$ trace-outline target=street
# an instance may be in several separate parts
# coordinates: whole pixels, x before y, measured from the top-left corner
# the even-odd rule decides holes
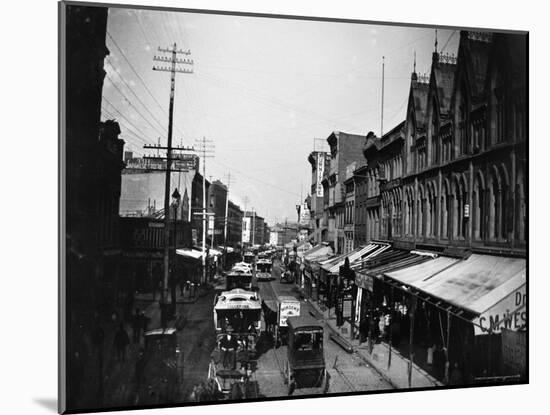
[[[325,330],[324,337],[324,346],[325,360],[330,377],[328,393],[335,393],[391,389],[391,385],[386,382],[355,353],[349,354],[329,338],[332,330],[324,323]],[[287,396],[287,388],[283,381],[284,364],[287,359],[287,346],[282,346],[276,349],[270,349],[258,358],[258,367],[254,375],[259,387],[260,396],[264,397]],[[273,265],[272,274],[273,279],[269,282],[259,282],[261,298],[268,299],[283,295],[293,296],[299,298],[299,291],[295,284],[284,284],[279,281],[281,270],[280,260],[275,260]],[[301,315],[310,314],[319,319],[321,318],[309,302],[301,300]],[[309,389],[297,389],[292,395],[313,394],[319,394],[319,390]]]

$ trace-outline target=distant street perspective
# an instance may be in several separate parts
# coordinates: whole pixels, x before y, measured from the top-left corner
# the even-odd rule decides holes
[[[526,34],[365,24],[64,4],[62,8],[63,105],[64,203],[62,282],[62,409],[76,411],[242,401],[269,398],[528,383],[526,344],[528,335],[527,260],[528,227]]]

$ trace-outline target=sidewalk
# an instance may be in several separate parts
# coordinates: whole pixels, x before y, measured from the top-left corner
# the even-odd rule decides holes
[[[148,330],[161,327],[160,299],[158,294],[154,301],[152,293],[145,293],[143,294],[136,294],[135,299],[138,301],[147,301],[152,302],[145,307],[144,311],[149,320],[148,323]],[[178,288],[177,292],[176,304],[193,304],[197,302],[199,298],[203,297],[209,293],[212,287],[206,286],[201,286],[196,289],[195,296],[189,297],[186,291],[182,297]],[[185,324],[185,320],[184,315],[176,314],[174,318],[167,323],[166,325],[176,327],[179,331]]]
[[[339,329],[336,325],[336,319],[334,311],[330,312],[325,310],[314,301],[307,299],[308,303],[321,315],[332,332],[342,338],[352,346],[354,352],[359,356],[381,375],[382,377],[396,389],[409,389],[408,374],[409,360],[401,355],[398,351],[392,348],[391,355],[391,363],[388,369],[389,346],[385,343],[374,344],[372,354],[369,352],[367,342],[360,344],[358,339],[351,339],[351,332],[349,322],[345,322]],[[413,364],[411,378],[411,388],[421,388],[441,386],[443,384],[415,364]]]
[[[183,295],[180,293],[179,286],[176,292],[176,303],[179,304],[195,303],[201,294],[203,295],[204,289],[200,287],[196,287],[194,295],[190,295],[190,291],[185,291]],[[160,299],[160,294],[156,293],[155,297],[153,299],[153,293],[149,292],[150,293],[135,293],[135,301],[143,301],[158,302]],[[172,302],[171,301],[169,292],[169,297],[168,302]]]

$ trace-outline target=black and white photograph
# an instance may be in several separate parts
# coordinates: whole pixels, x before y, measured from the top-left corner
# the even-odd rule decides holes
[[[382,22],[315,16],[277,15],[62,1],[59,5],[59,247],[59,412],[72,413],[416,391],[462,388],[529,384],[528,244],[529,236],[529,31]]]

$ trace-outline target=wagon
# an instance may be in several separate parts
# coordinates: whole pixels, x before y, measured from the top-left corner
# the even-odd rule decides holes
[[[316,388],[318,393],[327,393],[329,385],[329,376],[326,369],[323,346],[324,342],[324,332],[323,325],[311,317],[307,316],[290,317],[287,319],[289,340],[288,341],[287,360],[284,368],[285,382],[288,388],[288,394],[290,395],[298,388]]]
[[[277,347],[288,342],[288,334],[287,319],[290,317],[295,317],[300,315],[300,311],[301,305],[299,300],[291,296],[280,296],[275,300],[270,300],[262,301],[262,310],[264,314],[264,320],[266,325],[266,329],[273,337],[274,344]]]

